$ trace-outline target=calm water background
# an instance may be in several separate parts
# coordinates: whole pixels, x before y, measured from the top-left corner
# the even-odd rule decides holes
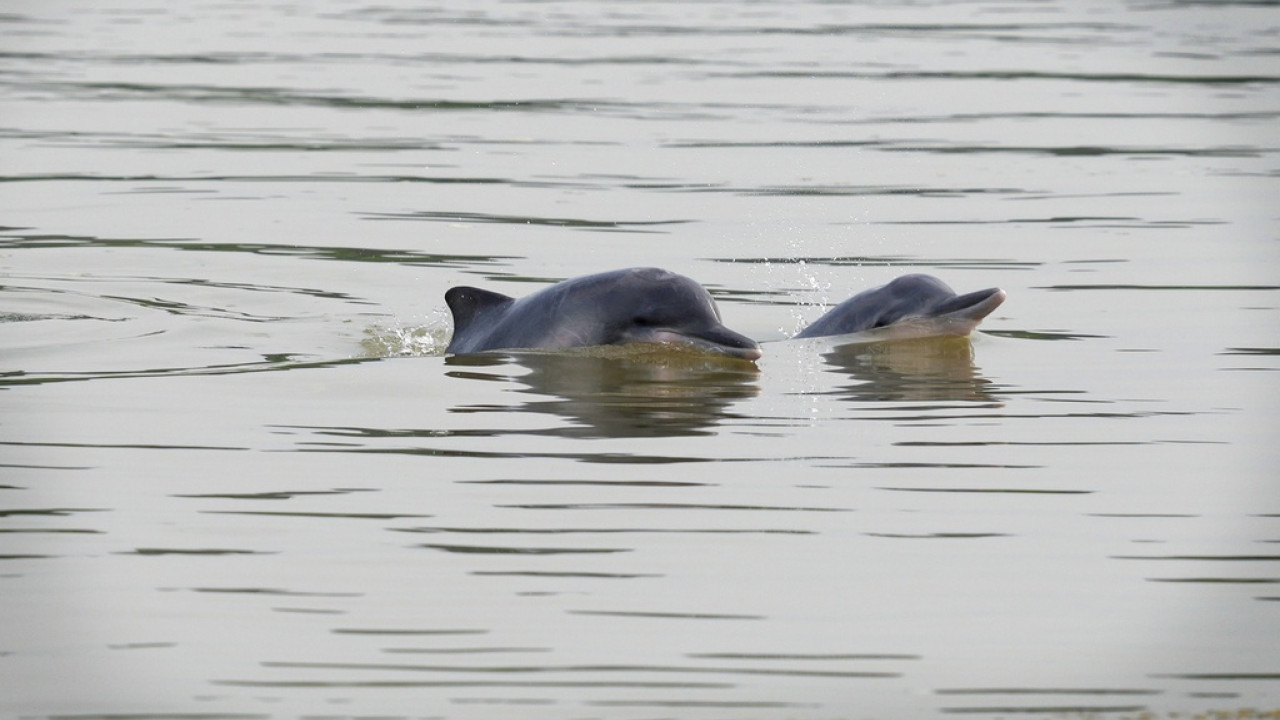
[[[6,717],[857,718],[1134,716],[1280,708],[1280,387],[1280,15],[1274,2],[454,2],[17,2],[0,9],[0,709]],[[519,296],[563,277],[633,265],[659,265],[694,277],[714,291],[729,326],[770,343],[756,366],[680,355],[448,358],[444,290],[465,282]],[[961,291],[1000,285],[1011,298],[969,339],[847,346],[785,340],[825,305],[911,270],[935,273]]]

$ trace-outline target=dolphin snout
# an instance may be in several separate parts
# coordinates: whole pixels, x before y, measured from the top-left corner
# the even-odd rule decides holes
[[[760,359],[763,354],[761,348],[753,343],[751,347],[740,347],[718,346],[714,351],[733,357],[752,361]]]
[[[682,332],[670,329],[655,330],[642,341],[661,343],[666,343],[688,347],[704,352],[752,361],[759,359],[763,353],[758,343],[745,336],[723,327],[692,333]]]

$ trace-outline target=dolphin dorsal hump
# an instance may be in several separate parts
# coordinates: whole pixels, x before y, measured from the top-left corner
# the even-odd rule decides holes
[[[445,295],[445,300],[453,316],[455,334],[469,326],[477,318],[496,310],[502,309],[514,302],[514,298],[503,294],[469,286],[458,286],[449,289]]]

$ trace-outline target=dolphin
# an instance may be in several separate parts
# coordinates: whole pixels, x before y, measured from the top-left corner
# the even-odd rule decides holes
[[[909,274],[897,278],[887,284],[861,292],[833,308],[794,337],[799,338],[820,337],[883,329],[893,339],[935,336],[966,336],[1006,299],[1006,292],[996,287],[959,295],[938,278],[924,274]]]
[[[445,353],[466,354],[497,350],[537,349],[552,350],[633,343],[666,343],[747,360],[757,360],[762,354],[758,343],[725,327],[712,297],[701,285],[686,277],[659,268],[630,268],[569,279],[519,299],[469,286],[456,286],[447,291],[444,297],[453,317],[454,333]]]

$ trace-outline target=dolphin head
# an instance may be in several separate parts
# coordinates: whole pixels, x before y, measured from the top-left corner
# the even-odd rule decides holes
[[[860,292],[832,309],[798,334],[797,338],[815,337],[875,331],[886,337],[902,338],[947,335],[968,335],[989,314],[1005,300],[1006,294],[997,287],[959,295],[938,278],[924,274],[907,274],[899,277],[884,285]]]
[[[762,356],[758,343],[724,326],[712,297],[701,285],[686,277],[656,268],[631,268],[578,277],[557,283],[520,299],[468,286],[452,287],[445,295],[454,320],[454,333],[446,352],[454,354],[516,349],[553,350],[634,343],[658,343],[685,346],[696,350],[749,360]]]
[[[700,351],[753,361],[762,356],[760,346],[753,340],[724,326],[713,298],[701,285],[686,277],[656,268],[636,268],[624,271],[609,293],[608,303],[601,303],[601,311],[611,313],[608,324],[616,336],[609,341],[615,343],[661,343],[688,347]]]

